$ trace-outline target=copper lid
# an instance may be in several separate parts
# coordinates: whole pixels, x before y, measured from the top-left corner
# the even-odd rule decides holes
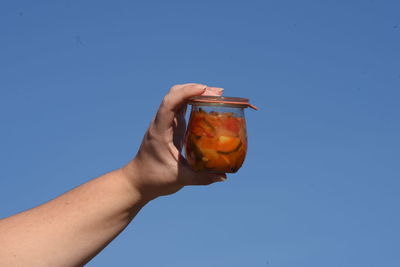
[[[194,105],[201,105],[202,103],[214,105],[230,106],[235,107],[240,107],[245,108],[249,107],[258,110],[255,106],[249,103],[249,99],[247,98],[230,97],[216,96],[197,96],[189,99],[189,104]]]

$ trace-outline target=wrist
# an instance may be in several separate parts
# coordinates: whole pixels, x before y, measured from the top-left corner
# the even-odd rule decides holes
[[[120,170],[129,187],[130,187],[134,194],[139,194],[140,202],[144,205],[158,196],[153,194],[152,195],[151,190],[144,186],[145,182],[146,174],[141,171],[142,168],[138,167],[141,165],[136,158],[131,160],[128,164],[121,168]]]

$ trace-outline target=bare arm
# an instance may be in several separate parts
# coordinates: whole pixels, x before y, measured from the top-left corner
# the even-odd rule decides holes
[[[195,173],[189,169],[181,155],[181,150],[185,126],[184,115],[187,99],[204,92],[206,86],[197,84],[175,85],[165,97],[143,140],[140,148],[135,158],[124,167],[92,180],[40,206],[5,219],[0,220],[0,266],[82,266],[97,254],[125,228],[146,203],[159,196],[175,193],[185,185],[205,185],[224,180],[227,176],[218,174]]]

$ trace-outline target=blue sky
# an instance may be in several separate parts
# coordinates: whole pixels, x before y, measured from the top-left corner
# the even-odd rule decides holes
[[[126,231],[87,266],[95,266],[192,267],[293,266],[355,267],[400,266],[400,213],[400,140],[400,26],[400,1],[284,1],[66,1],[7,1],[0,2],[0,167],[0,217],[5,217],[40,204],[90,179],[123,165],[135,154],[144,133],[163,96],[174,83],[197,82],[223,87],[227,96],[249,97],[260,111],[246,110],[249,136],[249,152],[243,168],[226,182],[206,187],[189,187],[174,195],[158,199],[145,207]]]

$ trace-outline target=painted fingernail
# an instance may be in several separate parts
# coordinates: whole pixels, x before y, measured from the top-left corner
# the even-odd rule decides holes
[[[206,85],[202,86],[204,85],[200,86],[199,84],[199,89],[201,89],[202,94],[207,90],[207,86]]]
[[[214,180],[213,178],[214,182],[222,182],[226,181],[226,177],[221,177],[223,176],[219,177],[215,177]]]

